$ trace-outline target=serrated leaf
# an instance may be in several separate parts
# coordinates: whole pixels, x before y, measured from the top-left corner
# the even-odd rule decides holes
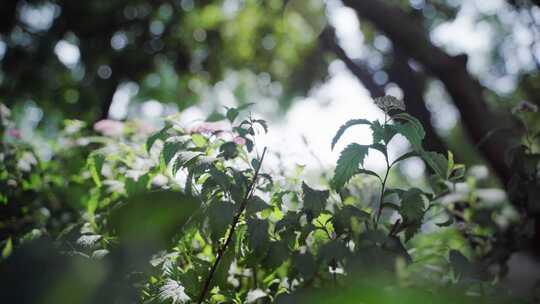
[[[405,229],[405,240],[406,242],[413,238],[416,233],[420,230],[421,224],[420,222],[414,222],[408,224]]]
[[[105,160],[105,156],[103,154],[97,153],[91,153],[88,158],[87,161],[87,165],[94,183],[99,187],[101,187],[102,183],[101,182],[101,171]]]
[[[268,208],[270,206],[263,201],[260,197],[256,196],[252,196],[247,202],[246,207],[246,215],[249,216],[255,215],[258,212]]]
[[[184,143],[178,142],[165,142],[161,155],[163,162],[165,168],[174,157],[178,151],[184,147]]]
[[[335,170],[334,177],[332,183],[335,189],[339,191],[357,172],[359,165],[363,164],[363,162],[368,153],[368,146],[359,145],[359,144],[354,143],[349,145],[342,151]]]
[[[414,151],[421,152],[423,151],[422,145],[422,141],[425,135],[422,128],[421,133],[416,126],[411,123],[408,122],[404,123],[396,123],[387,127],[394,129],[398,133],[402,135],[409,141],[412,146]]]
[[[209,172],[212,178],[217,184],[221,186],[224,191],[228,191],[230,187],[231,182],[230,184],[229,178],[226,173],[223,172],[217,169],[216,167],[212,166]]]
[[[422,191],[416,188],[410,189],[402,195],[402,200],[401,202],[400,213],[406,222],[412,222],[421,221],[424,214],[424,202],[422,197],[423,193]]]
[[[264,257],[266,250],[269,245],[269,238],[268,229],[269,225],[268,221],[255,218],[251,217],[247,219],[247,232],[249,244],[255,255],[260,257]]]
[[[304,182],[302,184],[303,199],[304,205],[303,207],[310,219],[317,217],[325,208],[329,195],[329,191],[327,190],[322,191],[313,189]]]
[[[333,149],[335,145],[339,140],[346,130],[350,127],[356,125],[364,124],[365,125],[371,125],[371,122],[367,120],[363,119],[352,119],[354,120],[350,120],[340,127],[339,129],[332,140],[331,149]]]
[[[448,161],[445,156],[439,153],[433,152],[422,152],[421,155],[422,159],[424,159],[427,164],[433,169],[435,173],[441,177],[443,179],[447,179],[448,177]]]
[[[146,149],[149,153],[153,145],[158,139],[165,140],[167,136],[167,132],[172,126],[173,125],[167,124],[164,128],[148,137],[148,138],[146,142]]]
[[[213,242],[217,242],[220,238],[224,236],[227,229],[232,222],[234,215],[235,207],[232,203],[225,201],[217,201],[210,205],[207,214],[208,214],[211,234],[211,238]]]
[[[226,159],[230,159],[235,158],[238,154],[237,145],[233,142],[224,142],[220,147],[220,156],[224,157]]]
[[[396,133],[397,132],[393,129],[389,127],[385,127],[381,125],[379,121],[374,121],[371,125],[370,127],[372,131],[373,144],[377,144],[382,142],[384,143],[388,143],[393,138]]]
[[[423,139],[425,136],[425,132],[423,127],[420,121],[416,118],[407,113],[402,112],[392,117],[394,119],[398,119],[405,120],[406,122],[411,124],[415,130],[420,136]]]
[[[195,159],[201,155],[201,153],[188,151],[183,151],[178,153],[177,158],[176,158],[172,168],[172,174],[174,175],[187,163]]]
[[[354,206],[350,205],[347,205],[335,212],[332,221],[337,234],[341,234],[345,232],[350,230],[351,223],[351,219],[354,217],[360,220],[365,220],[369,219],[370,215],[366,212],[361,210]]]

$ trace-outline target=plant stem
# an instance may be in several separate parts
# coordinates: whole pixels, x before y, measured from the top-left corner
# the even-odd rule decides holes
[[[259,172],[267,150],[266,146],[263,151],[262,155],[260,159],[251,184],[242,201],[239,210],[233,219],[231,227],[228,235],[226,240],[218,250],[216,258],[211,268],[202,290],[199,297],[198,304],[201,304],[205,298],[211,283],[211,281],[221,259],[224,255],[227,248],[232,239],[236,228],[240,220],[240,218],[246,206],[248,201],[252,195],[258,178]]]
[[[389,173],[393,164],[391,166],[388,159],[388,155],[386,149],[384,154],[386,163],[386,172],[381,184],[381,189],[379,203],[375,224],[375,229],[377,229],[382,213],[383,205],[384,194]],[[383,126],[383,133],[386,134],[386,126],[388,122],[388,117],[386,111],[385,112],[385,120]],[[388,143],[385,138],[384,142],[386,147]]]
[[[385,176],[382,182],[380,196],[378,209],[376,219],[375,227],[377,228],[380,218],[382,214],[383,204],[384,194],[386,186],[387,178],[388,178],[391,167],[388,164],[388,160],[387,162],[387,169],[385,175]]]

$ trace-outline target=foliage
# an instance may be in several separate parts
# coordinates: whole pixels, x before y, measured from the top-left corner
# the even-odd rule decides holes
[[[64,149],[80,149],[89,145],[95,147],[93,151],[86,149],[87,161],[79,163],[80,169],[66,172],[57,167],[48,168],[40,159],[29,165],[13,163],[25,159],[21,155],[33,150],[13,138],[5,137],[2,187],[11,191],[3,195],[3,206],[23,213],[10,215],[17,220],[25,219],[34,209],[16,205],[21,198],[30,195],[36,196],[35,208],[51,208],[41,187],[51,187],[53,177],[63,171],[69,188],[78,185],[86,190],[69,223],[57,223],[53,217],[43,222],[29,222],[28,227],[3,235],[3,270],[12,270],[22,263],[44,267],[63,259],[66,265],[58,273],[59,281],[77,275],[86,286],[84,294],[73,294],[62,284],[34,290],[32,303],[41,298],[53,303],[62,297],[73,297],[75,302],[118,301],[139,301],[145,303],[284,303],[322,301],[363,297],[367,303],[383,303],[407,295],[417,301],[446,303],[458,298],[462,301],[506,301],[500,290],[470,258],[475,255],[463,234],[454,227],[455,206],[442,200],[465,178],[463,166],[455,163],[450,152],[447,157],[422,149],[424,132],[420,123],[408,114],[383,107],[387,116],[384,121],[353,120],[340,128],[332,144],[352,125],[359,123],[371,126],[374,140],[371,145],[349,144],[340,155],[333,179],[318,187],[290,180],[283,182],[265,171],[265,159],[268,149],[256,146],[256,135],[267,130],[266,122],[245,114],[246,107],[227,110],[226,116],[231,128],[208,124],[189,130],[178,125],[174,116],[165,119],[163,128],[147,136],[135,128],[123,127],[121,132],[99,137],[84,137],[79,128],[75,133],[84,144]],[[420,157],[433,169],[429,187],[418,185],[407,188],[392,187],[391,169],[410,157]],[[362,164],[369,150],[383,154],[386,165],[384,175],[366,169]],[[395,136],[402,136],[410,142],[413,150],[395,159],[389,159],[388,148]],[[355,192],[357,176],[366,176],[359,180],[376,181],[358,189],[363,192],[379,192],[369,200]],[[47,177],[40,181],[41,188],[13,188],[13,183],[31,183],[37,173]],[[52,247],[35,233],[35,227],[42,227],[43,232],[56,241]],[[422,225],[439,225],[433,232],[420,233]],[[6,114],[3,118],[4,133],[8,136],[9,122]],[[113,283],[117,286],[105,293],[100,287]],[[333,293],[342,289],[346,291],[338,297]],[[33,258],[32,252],[38,252],[42,259]],[[65,190],[66,183],[55,186]],[[6,225],[11,220],[3,219],[1,224]],[[29,241],[28,233],[38,241]],[[451,294],[440,290],[456,290]],[[14,294],[12,301],[21,301]],[[388,288],[395,291],[386,295]],[[98,272],[87,269],[103,269]]]

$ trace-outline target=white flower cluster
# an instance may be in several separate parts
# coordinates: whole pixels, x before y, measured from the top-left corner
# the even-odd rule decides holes
[[[90,248],[94,246],[101,238],[101,235],[81,235],[76,242],[79,245],[83,247]]]
[[[171,279],[167,279],[164,285],[160,288],[160,292],[159,297],[161,301],[172,300],[172,304],[180,303],[182,304],[190,301],[190,297],[184,292],[185,288],[176,281]]]
[[[515,113],[522,112],[538,112],[538,106],[534,104],[524,100],[520,102],[516,105],[516,106],[512,108],[512,113],[517,114]]]
[[[395,109],[405,111],[405,103],[401,100],[400,100],[395,97],[388,95],[384,96],[375,98],[374,101],[377,106],[384,111],[387,112]]]

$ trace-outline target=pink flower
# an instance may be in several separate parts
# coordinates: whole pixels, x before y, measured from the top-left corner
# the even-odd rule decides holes
[[[108,119],[104,119],[99,121],[94,124],[94,130],[106,136],[117,136],[122,135],[122,134],[124,130],[124,125],[122,122]]]
[[[246,140],[243,138],[239,136],[238,136],[234,138],[233,141],[235,143],[238,145],[244,145],[246,144]]]
[[[7,131],[8,136],[18,139],[22,138],[21,137],[21,134],[19,130],[15,128],[12,128]]]
[[[224,130],[223,125],[219,123],[216,123],[206,122],[191,128],[186,131],[191,134],[195,133],[208,134],[223,132]]]

